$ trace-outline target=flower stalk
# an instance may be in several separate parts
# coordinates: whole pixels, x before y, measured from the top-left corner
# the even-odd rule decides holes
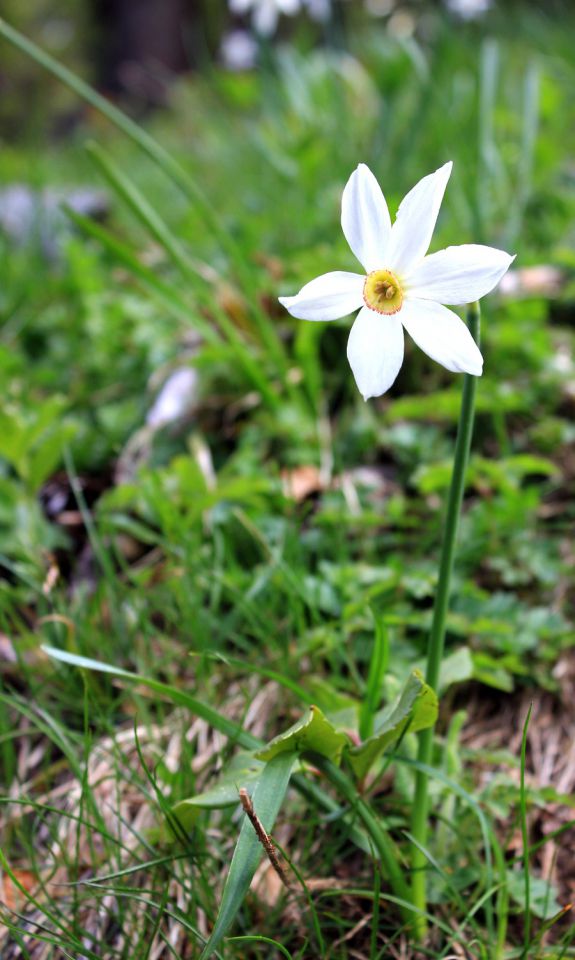
[[[447,511],[441,553],[438,582],[434,605],[427,660],[426,681],[437,693],[444,650],[446,622],[451,590],[451,578],[455,554],[457,533],[465,483],[465,478],[473,429],[476,385],[476,376],[465,375],[451,481],[447,503]],[[421,913],[415,913],[416,931],[420,939],[425,935],[426,925],[423,914],[426,908],[426,875],[427,861],[424,851],[426,847],[428,834],[428,775],[422,770],[418,770],[416,774],[411,832],[418,845],[413,845],[412,862],[412,903]],[[433,745],[433,726],[423,731],[419,736],[418,761],[424,765],[431,766]],[[480,337],[480,310],[478,302],[468,306],[467,321],[471,335],[478,345]]]

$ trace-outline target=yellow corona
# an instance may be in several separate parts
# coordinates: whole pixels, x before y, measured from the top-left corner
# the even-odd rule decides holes
[[[400,310],[403,302],[403,293],[401,285],[395,274],[388,270],[375,270],[368,274],[365,280],[363,291],[363,298],[367,307],[381,314],[395,314]]]

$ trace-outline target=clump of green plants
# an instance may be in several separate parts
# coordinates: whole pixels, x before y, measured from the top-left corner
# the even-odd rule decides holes
[[[573,616],[568,599],[570,331],[568,235],[572,203],[562,190],[570,134],[558,117],[568,98],[569,61],[522,56],[528,40],[457,35],[438,17],[434,42],[418,45],[370,30],[358,53],[350,36],[348,53],[280,49],[263,75],[197,77],[176,90],[173,113],[144,130],[1,20],[0,34],[105,116],[117,133],[97,130],[80,161],[71,145],[69,164],[102,179],[115,204],[111,221],[102,224],[68,211],[71,228],[59,263],[46,266],[37,247],[3,256],[1,363],[10,381],[1,432],[2,683],[0,721],[3,780],[3,951],[31,957],[40,943],[48,956],[370,956],[569,957],[573,952],[563,844],[572,829],[569,770],[540,758],[550,727],[562,730]],[[282,308],[276,299],[336,267],[348,278],[358,267],[337,233],[341,189],[360,158],[374,166],[395,210],[402,190],[453,154],[457,164],[438,229],[439,243],[478,241],[521,253],[512,284],[485,302],[481,339],[486,373],[478,380],[478,308],[439,342],[419,334],[426,353],[464,372],[464,383],[411,348],[389,368],[364,341],[349,356],[361,393],[385,397],[363,403],[346,368],[347,323],[306,323],[365,305],[398,341],[402,308],[419,288],[401,265],[366,261],[360,288],[312,290],[323,302],[307,303],[305,287]],[[390,228],[365,170],[349,182],[348,233],[354,253],[362,253],[366,222],[377,238]],[[463,303],[487,293],[510,263],[502,257],[483,265],[492,282],[480,290],[467,262]],[[543,262],[553,271],[536,281],[525,269]],[[182,121],[194,107],[194,149]],[[550,757],[560,757],[561,733],[556,732]]]

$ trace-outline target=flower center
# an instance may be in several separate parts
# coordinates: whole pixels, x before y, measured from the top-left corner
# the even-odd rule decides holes
[[[400,310],[403,302],[403,293],[401,285],[397,277],[390,270],[376,270],[368,274],[364,283],[363,298],[366,305],[371,309],[383,314],[394,314]]]

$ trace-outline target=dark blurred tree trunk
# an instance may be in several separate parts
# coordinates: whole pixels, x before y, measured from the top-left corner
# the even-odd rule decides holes
[[[93,0],[96,23],[100,39],[100,82],[103,87],[112,93],[125,93],[147,106],[164,103],[169,78],[191,66],[184,41],[186,26],[198,21],[200,0]]]

